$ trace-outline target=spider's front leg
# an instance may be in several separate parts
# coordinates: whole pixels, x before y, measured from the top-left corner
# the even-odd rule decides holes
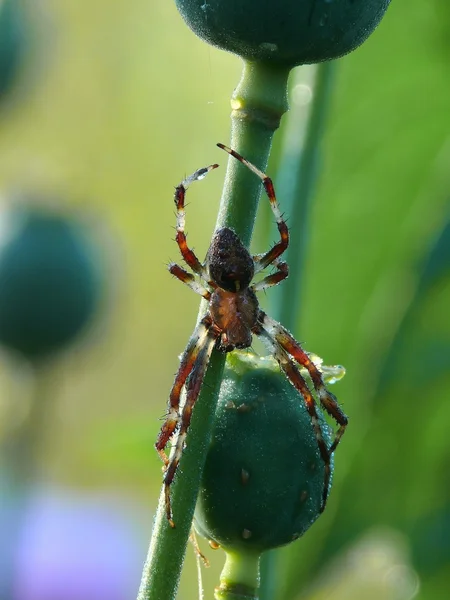
[[[271,208],[276,220],[278,230],[280,234],[280,241],[274,245],[271,249],[259,258],[258,264],[256,264],[256,272],[265,268],[276,260],[287,248],[289,244],[289,233],[288,228],[279,208],[272,180],[264,173],[234,150],[220,143],[216,145],[238,160],[248,168],[256,175],[260,178],[262,182],[267,195],[269,199]]]
[[[192,182],[203,179],[210,171],[218,167],[218,164],[213,164],[209,166],[199,169],[194,173],[182,181],[176,188],[174,198],[177,212],[176,239],[177,244],[184,259],[190,268],[201,277],[205,278],[205,271],[204,267],[197,257],[192,249],[188,247],[185,232],[185,198],[187,189]]]
[[[323,382],[321,373],[317,367],[300,345],[284,327],[261,311],[259,321],[264,329],[283,347],[286,352],[290,355],[302,366],[306,368],[310,376],[322,406],[331,417],[335,419],[339,427],[329,450],[330,454],[334,452],[348,424],[348,419],[340,407],[335,396],[327,390]]]
[[[156,449],[160,457],[166,466],[170,463],[164,451],[170,438],[172,437],[179,423],[180,419],[179,409],[180,405],[180,395],[188,377],[193,369],[199,355],[206,341],[211,320],[206,316],[195,329],[181,358],[180,365],[169,395],[167,414],[155,444]]]
[[[169,458],[164,477],[166,515],[171,527],[175,527],[172,514],[170,495],[170,488],[177,470],[182,455],[187,433],[190,423],[193,409],[200,392],[209,362],[211,354],[216,342],[218,336],[216,331],[211,328],[207,330],[206,335],[201,344],[196,344],[199,351],[186,384],[186,398],[181,417],[180,428],[176,440],[175,447]]]

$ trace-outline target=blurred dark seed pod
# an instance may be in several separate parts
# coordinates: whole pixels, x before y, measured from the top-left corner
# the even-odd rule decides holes
[[[235,352],[228,356],[217,409],[213,437],[208,453],[195,515],[195,526],[200,534],[231,552],[240,551],[260,552],[289,543],[304,534],[320,514],[324,482],[324,464],[321,458],[309,415],[300,395],[281,372],[272,358],[261,359],[249,353]],[[325,439],[329,441],[328,426],[322,420]]]
[[[319,62],[339,57],[351,51],[361,44],[374,30],[383,16],[391,0],[176,0],[177,7],[182,16],[191,29],[203,40],[213,45],[236,54],[250,61],[268,61],[291,67],[298,65]]]
[[[18,0],[0,0],[0,97],[8,91],[12,84],[21,61],[25,46],[24,27],[22,9]]]
[[[0,213],[0,344],[34,362],[46,359],[62,349],[73,341],[90,320],[99,304],[102,288],[101,252],[88,229],[79,222],[47,209],[22,205],[7,208]]]

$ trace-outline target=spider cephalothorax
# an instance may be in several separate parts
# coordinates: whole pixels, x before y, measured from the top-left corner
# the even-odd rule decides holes
[[[219,165],[215,164],[198,170],[177,187],[174,198],[177,209],[177,231],[176,240],[185,261],[196,275],[173,263],[169,265],[169,271],[208,301],[209,305],[205,315],[194,331],[182,356],[181,363],[169,396],[168,411],[156,443],[156,448],[166,466],[164,478],[167,518],[173,527],[170,499],[170,486],[174,478],[182,453],[194,405],[198,397],[213,348],[223,352],[246,348],[251,345],[253,335],[258,336],[270,349],[288,379],[299,392],[309,413],[320,453],[325,466],[325,477],[321,511],[325,508],[329,489],[331,472],[330,459],[346,428],[347,418],[340,408],[335,397],[324,387],[321,372],[300,345],[284,327],[266,315],[260,308],[255,292],[274,286],[288,276],[288,265],[278,259],[289,245],[288,228],[279,210],[272,182],[264,173],[233,150],[223,145],[217,145],[246,166],[261,179],[271,205],[280,235],[280,240],[265,254],[252,256],[232,229],[224,227],[215,232],[204,263],[200,262],[194,252],[187,245],[184,229],[185,223],[185,193],[191,183],[202,178]],[[339,426],[332,444],[328,447],[323,437],[314,398],[305,380],[300,372],[299,365],[307,370],[323,409],[335,419]],[[253,276],[269,266],[274,266],[277,270],[252,284]],[[169,460],[164,451],[170,439],[176,434],[175,449]],[[180,411],[180,398],[183,387],[187,393],[184,405]]]

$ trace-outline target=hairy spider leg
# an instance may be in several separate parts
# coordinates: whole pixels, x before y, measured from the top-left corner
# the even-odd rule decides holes
[[[197,343],[200,350],[186,385],[186,400],[182,411],[180,427],[176,442],[175,448],[169,459],[169,463],[165,472],[164,480],[166,515],[171,527],[176,527],[172,517],[172,513],[170,495],[170,487],[172,483],[182,455],[185,441],[190,423],[193,409],[200,392],[211,354],[219,334],[211,327],[207,332],[206,338],[203,343]]]
[[[189,540],[193,547],[196,558],[202,561],[203,564],[207,569],[210,565],[210,563],[206,556],[201,552],[198,542],[194,526],[192,524],[189,539]]]
[[[277,258],[273,261],[272,265],[278,268],[276,272],[266,276],[262,280],[255,284],[254,283],[251,287],[255,293],[266,289],[276,285],[288,277],[289,273],[289,267],[287,263]],[[256,255],[252,257],[255,263],[256,265],[263,255]]]
[[[203,347],[208,334],[209,326],[212,324],[210,318],[205,317],[198,325],[194,331],[184,351],[181,359],[179,368],[169,395],[168,408],[165,421],[162,426],[156,442],[155,447],[162,461],[167,467],[170,462],[164,451],[170,439],[174,433],[180,421],[180,416],[179,412],[181,391],[194,367],[199,354]]]
[[[306,383],[297,366],[282,346],[272,336],[263,326],[260,325],[255,328],[256,335],[262,339],[273,353],[275,358],[288,379],[301,395],[304,401],[312,423],[314,434],[316,438],[320,454],[324,464],[324,486],[320,511],[323,512],[326,506],[329,490],[331,475],[331,453],[328,449],[325,441],[323,437],[321,426],[317,412],[315,401]]]
[[[193,291],[202,296],[207,300],[209,300],[211,296],[211,292],[199,283],[192,274],[188,272],[176,263],[170,263],[168,267],[169,272],[174,276],[184,283],[193,290]]]
[[[287,248],[289,244],[289,234],[287,225],[283,218],[278,205],[272,180],[264,173],[234,150],[218,142],[217,146],[225,151],[229,154],[234,157],[247,167],[262,180],[263,185],[270,202],[271,207],[277,223],[278,230],[280,234],[280,241],[273,246],[269,251],[262,255],[256,266],[256,272],[265,268],[283,253]]]
[[[335,396],[327,390],[323,382],[321,373],[314,363],[300,345],[284,327],[261,311],[259,318],[262,325],[287,352],[290,355],[301,365],[307,369],[319,398],[321,405],[332,418],[336,421],[339,426],[329,451],[330,453],[334,452],[340,441],[348,423],[348,419],[340,407]]]
[[[185,197],[187,189],[192,182],[203,179],[210,171],[218,167],[218,164],[213,164],[209,166],[199,169],[195,173],[184,179],[176,188],[174,198],[177,211],[176,240],[183,258],[191,269],[201,277],[206,278],[205,268],[195,254],[193,250],[188,247],[185,232]]]

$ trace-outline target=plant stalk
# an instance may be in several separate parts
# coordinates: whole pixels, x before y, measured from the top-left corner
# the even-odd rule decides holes
[[[220,585],[215,591],[215,600],[258,600],[258,593],[260,578],[260,553],[242,553],[237,554],[226,552],[226,561],[220,577]]]
[[[271,297],[271,312],[274,317],[295,334],[301,301],[305,262],[309,241],[310,221],[310,212],[318,181],[320,162],[320,148],[330,103],[336,65],[334,60],[317,65],[313,86],[313,94],[306,122],[304,136],[300,129],[304,120],[305,106],[293,106],[286,129],[286,141],[285,141],[276,182],[277,195],[282,199],[282,210],[288,215],[291,234],[291,242],[285,254],[285,260],[289,263],[290,276],[281,286],[273,290]]]
[[[32,499],[33,487],[38,476],[39,460],[39,448],[48,424],[54,397],[54,380],[52,367],[48,365],[33,366],[31,381],[32,393],[27,414],[17,426],[10,429],[6,434],[0,445],[0,470],[2,491],[1,496],[0,526],[2,546],[0,550],[0,599],[5,600],[12,600],[17,577],[16,561],[20,542],[29,507]],[[19,397],[12,399],[19,402]]]

